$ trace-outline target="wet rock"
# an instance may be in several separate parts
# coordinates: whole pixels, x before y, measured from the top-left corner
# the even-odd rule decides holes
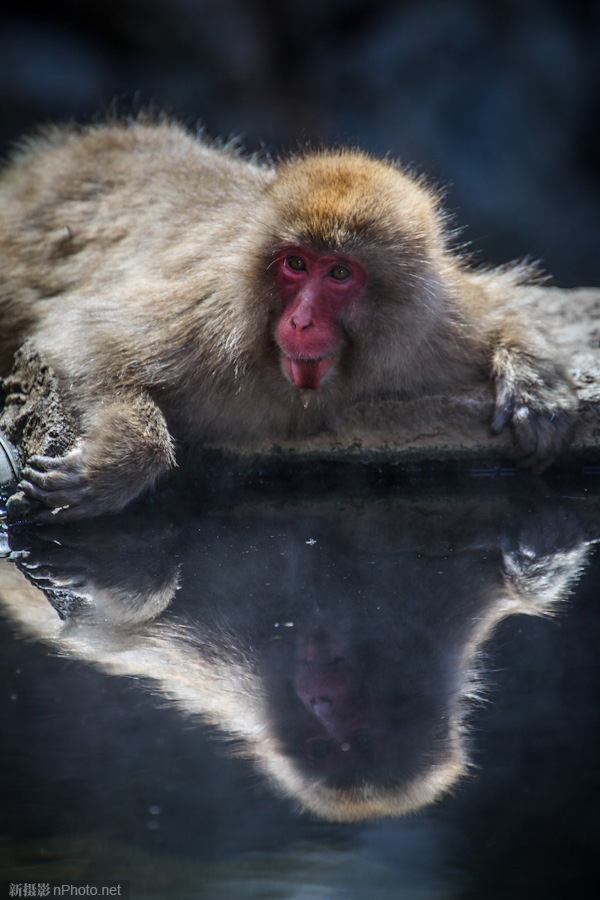
[[[20,467],[34,454],[54,456],[64,455],[76,442],[79,432],[74,417],[65,404],[58,386],[56,377],[51,369],[33,348],[30,342],[25,342],[16,355],[13,370],[2,384],[4,399],[0,419],[0,432],[8,442],[5,454],[13,470]],[[19,490],[10,497],[8,511],[11,518],[19,519],[26,517],[32,511],[32,505]]]

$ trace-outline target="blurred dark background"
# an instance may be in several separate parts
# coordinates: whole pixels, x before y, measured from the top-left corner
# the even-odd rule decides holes
[[[124,113],[153,103],[218,137],[240,136],[243,147],[278,152],[307,143],[345,142],[397,158],[430,175],[435,186],[444,186],[447,204],[480,262],[500,263],[520,256],[538,259],[559,285],[600,284],[600,194],[598,178],[599,111],[598,102],[600,3],[555,0],[274,0],[60,0],[38,3],[4,1],[0,15],[0,149],[5,153],[16,138],[48,120],[90,121],[115,103]]]

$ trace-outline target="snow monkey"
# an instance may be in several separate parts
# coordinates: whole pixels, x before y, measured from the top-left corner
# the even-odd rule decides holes
[[[552,350],[531,323],[519,319],[511,299],[528,274],[522,268],[476,271],[451,250],[437,194],[397,164],[349,149],[311,151],[274,163],[262,163],[199,139],[172,122],[139,121],[52,130],[22,146],[0,177],[0,370],[6,375],[18,345],[27,337],[54,368],[82,431],[81,443],[62,458],[32,457],[24,472],[22,490],[43,505],[39,520],[61,521],[120,511],[176,464],[175,446],[213,440],[276,439],[313,434],[332,425],[341,409],[360,398],[388,396],[407,398],[458,390],[488,381],[495,392],[492,432],[511,426],[523,464],[542,470],[570,440],[576,405],[574,389]]]

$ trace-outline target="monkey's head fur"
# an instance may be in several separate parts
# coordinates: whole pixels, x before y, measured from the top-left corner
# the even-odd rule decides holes
[[[321,152],[296,158],[282,164],[277,168],[277,176],[268,190],[268,199],[272,203],[281,242],[290,243],[295,241],[311,245],[317,249],[348,253],[368,257],[375,253],[378,261],[385,259],[393,266],[403,251],[412,256],[415,252],[424,260],[430,251],[439,252],[443,244],[436,199],[420,180],[412,177],[390,161],[373,159],[362,152],[347,149],[333,152]]]
[[[309,153],[279,164],[255,211],[251,233],[256,261],[251,280],[270,299],[271,323],[269,334],[276,337],[273,357],[284,356],[283,370],[297,387],[320,388],[318,402],[339,404],[340,386],[345,395],[394,392],[408,395],[437,388],[435,381],[464,381],[465,360],[453,359],[447,347],[463,324],[453,302],[459,284],[458,267],[446,246],[443,216],[435,193],[391,161],[373,159],[358,150]],[[291,375],[286,356],[305,362],[303,374]],[[311,373],[320,358],[333,361],[322,366],[324,377]],[[331,274],[341,274],[345,293],[331,281]],[[281,278],[272,278],[282,270],[289,275],[283,291]],[[448,360],[448,367],[440,371],[439,358]],[[474,352],[470,368],[478,363]],[[295,271],[289,272],[290,258]],[[438,325],[443,320],[443,335]]]

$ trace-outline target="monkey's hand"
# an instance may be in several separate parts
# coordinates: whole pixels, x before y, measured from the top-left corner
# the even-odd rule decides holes
[[[536,474],[544,471],[571,442],[576,421],[578,401],[575,391],[566,374],[559,365],[550,360],[538,358],[529,353],[512,351],[505,346],[495,352],[493,372],[495,391],[495,404],[491,427],[493,434],[499,434],[509,424],[515,439],[515,447],[512,455],[519,467],[531,467]]]
[[[28,466],[24,469],[22,481],[18,485],[28,499],[49,508],[35,513],[35,520],[41,522],[53,522],[59,514],[61,521],[95,514],[89,507],[90,483],[86,473],[85,457],[83,447],[78,446],[63,457],[50,457],[38,455],[30,457]],[[82,516],[74,515],[78,510]]]
[[[42,508],[34,513],[34,520],[41,523],[58,523],[119,512],[144,491],[153,486],[157,479],[175,464],[173,442],[161,412],[148,397],[127,397],[96,410],[88,435],[80,444],[63,457],[31,456],[19,487],[28,498],[41,504]]]

